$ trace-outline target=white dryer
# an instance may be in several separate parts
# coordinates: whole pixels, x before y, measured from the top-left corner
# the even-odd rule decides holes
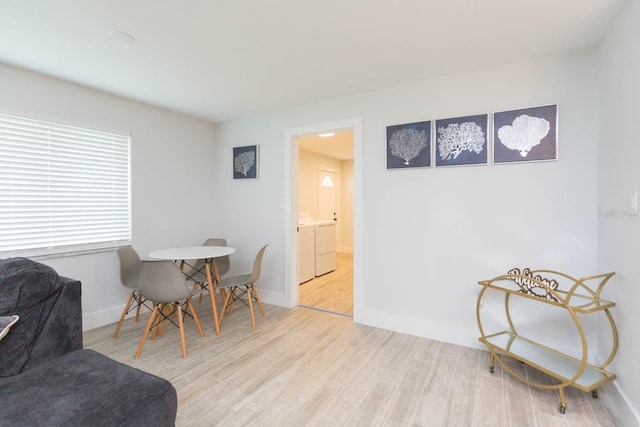
[[[298,282],[303,283],[314,278],[330,272],[336,270],[336,226],[334,221],[328,220],[315,220],[307,212],[300,212],[298,224]]]

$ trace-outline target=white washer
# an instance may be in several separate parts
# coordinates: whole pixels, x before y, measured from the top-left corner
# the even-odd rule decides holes
[[[336,227],[334,221],[328,220],[330,221],[315,221],[315,276],[320,276],[335,270],[336,268]]]

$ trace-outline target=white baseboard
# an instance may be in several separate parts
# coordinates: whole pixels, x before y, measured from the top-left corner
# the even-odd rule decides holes
[[[86,331],[117,322],[122,314],[123,305],[119,305],[110,308],[83,315],[83,331]],[[281,293],[276,293],[263,290],[260,290],[260,297],[263,303],[286,307],[284,295]],[[132,312],[127,318],[134,316],[136,312]]]
[[[83,331],[94,329],[108,324],[113,323],[118,321],[122,313],[123,305],[119,305],[96,312],[83,315]]]
[[[265,290],[259,289],[259,295],[262,302],[268,304],[274,305],[282,307],[288,307],[286,303],[284,294],[281,293],[271,292]]]
[[[615,419],[616,425],[628,427],[640,427],[640,415],[635,411],[625,393],[620,389],[619,384],[615,379],[613,382],[606,384],[603,388],[605,393],[604,394],[609,400],[611,407],[611,414]]]
[[[374,310],[360,309],[354,313],[354,322],[416,336],[450,343],[473,348],[485,349],[478,340],[478,333],[477,328],[463,328],[446,325],[442,323],[421,320],[404,316],[395,315]]]

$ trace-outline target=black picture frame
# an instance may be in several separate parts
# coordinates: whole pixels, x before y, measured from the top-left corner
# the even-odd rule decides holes
[[[233,179],[249,179],[258,177],[258,165],[259,161],[258,154],[258,146],[256,145],[249,146],[233,147]]]
[[[499,112],[493,114],[493,164],[532,162],[533,161],[553,161],[558,159],[558,108],[557,104],[546,105]]]
[[[387,128],[387,141],[386,145],[387,155],[387,169],[399,169],[429,167],[431,166],[431,121],[420,122],[389,126]]]
[[[452,118],[436,120],[435,131],[435,141],[436,145],[435,154],[435,166],[475,165],[488,164],[489,137],[488,136],[488,114],[481,114]]]

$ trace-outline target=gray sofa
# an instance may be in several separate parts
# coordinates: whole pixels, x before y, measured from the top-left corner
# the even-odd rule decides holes
[[[0,426],[174,426],[177,408],[177,396],[175,388],[166,380],[117,362],[95,351],[82,348],[81,285],[79,281],[59,276],[52,268],[25,258],[0,259],[0,316],[19,315],[19,320],[0,342]]]

